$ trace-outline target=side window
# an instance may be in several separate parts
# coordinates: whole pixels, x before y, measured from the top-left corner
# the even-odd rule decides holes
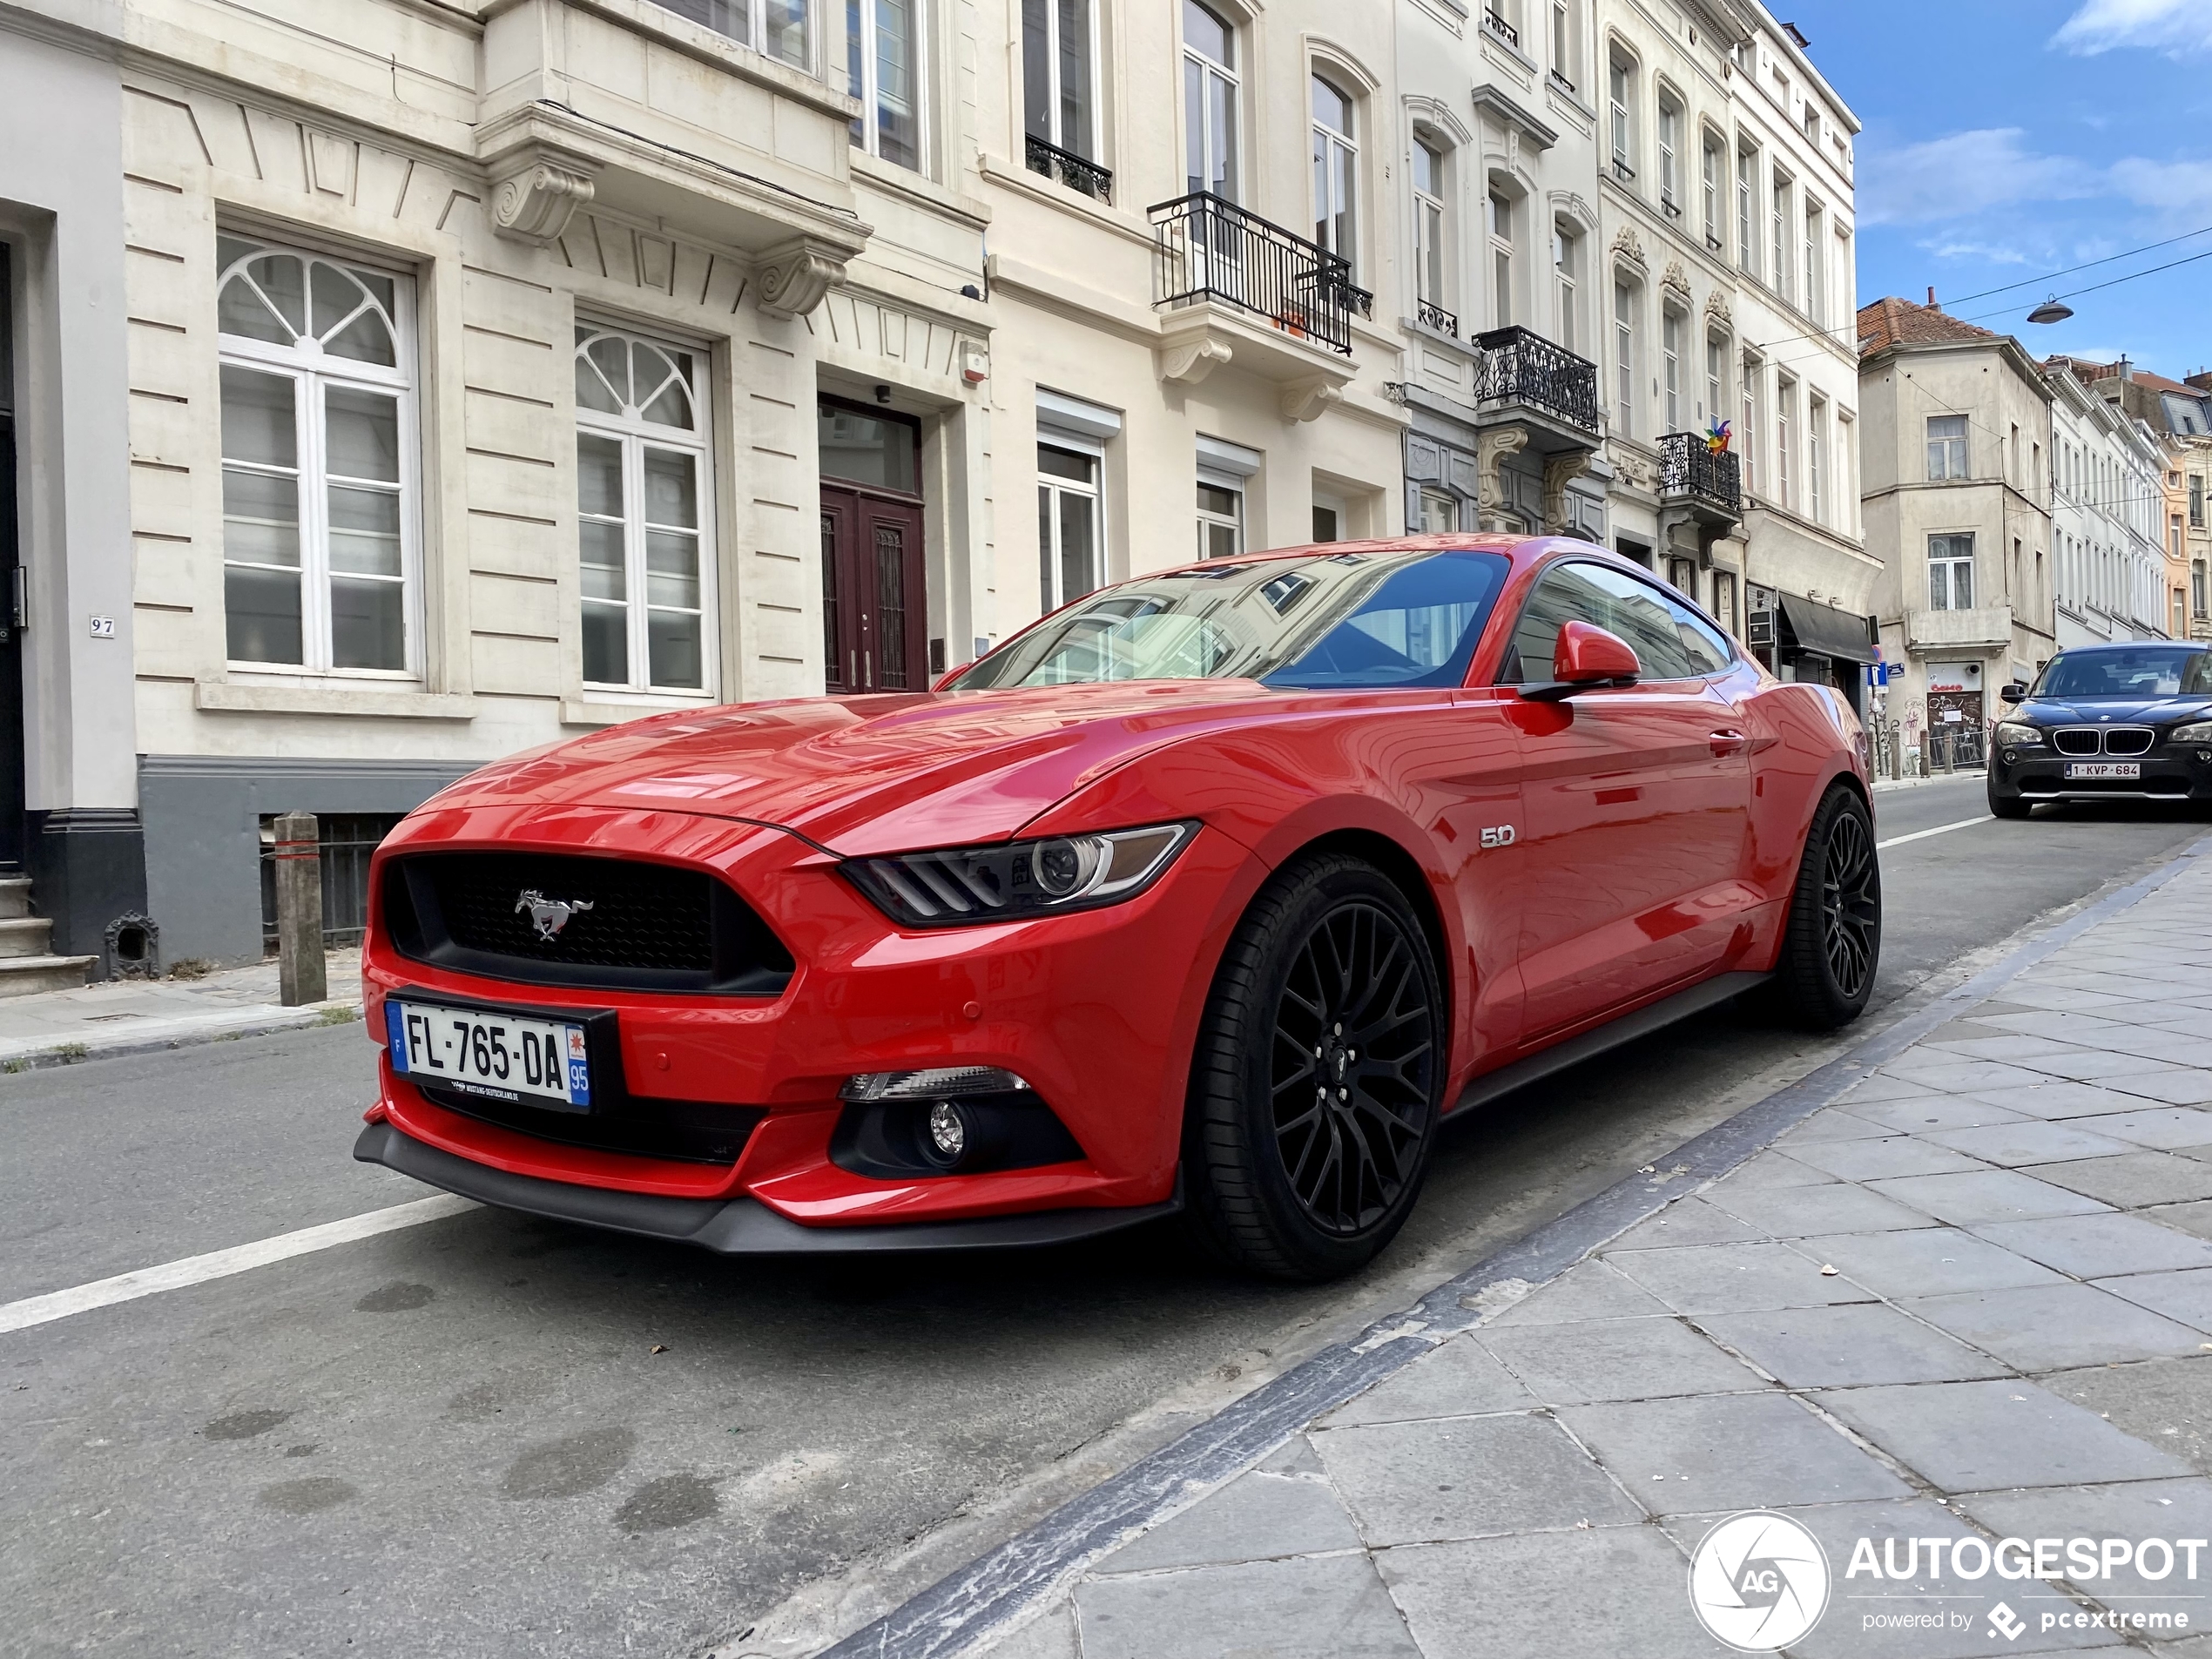
[[[1560,626],[1569,619],[1588,622],[1623,638],[1635,651],[1646,680],[1691,679],[1722,671],[1733,658],[1722,637],[1689,606],[1632,576],[1595,564],[1573,563],[1555,566],[1545,575],[1522,611],[1500,675],[1501,683],[1525,683],[1547,679]]]

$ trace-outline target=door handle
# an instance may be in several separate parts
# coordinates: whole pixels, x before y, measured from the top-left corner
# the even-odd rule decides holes
[[[1712,752],[1716,756],[1729,757],[1741,752],[1748,746],[1749,738],[1742,732],[1731,729],[1713,732],[1709,739]]]

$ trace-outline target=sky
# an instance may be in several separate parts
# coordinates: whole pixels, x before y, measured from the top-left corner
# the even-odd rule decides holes
[[[2212,257],[2067,300],[2077,315],[2053,327],[2027,324],[2024,314],[2049,293],[2063,294],[2194,254],[2212,255],[2212,0],[1768,0],[1771,10],[1809,37],[1811,59],[1864,125],[1857,142],[1858,293],[1862,304],[1888,293],[1923,301],[1932,284],[1948,311],[2016,336],[2039,357],[2059,352],[2106,361],[2125,353],[2141,367],[2179,378],[2212,365]],[[2067,275],[2050,273],[2195,232],[2182,241]],[[1977,300],[1968,296],[2031,279],[2033,285]]]

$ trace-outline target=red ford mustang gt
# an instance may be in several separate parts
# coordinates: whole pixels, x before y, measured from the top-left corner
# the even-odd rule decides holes
[[[1213,1250],[1258,1273],[1312,1279],[1355,1269],[1388,1243],[1413,1204],[1442,1118],[1656,1024],[1756,988],[1806,1024],[1838,1026],[1864,1008],[1877,968],[1881,902],[1858,723],[1832,690],[1774,680],[1695,606],[1621,558],[1568,539],[1432,536],[1308,548],[1200,564],[1108,587],[1045,618],[928,693],[812,698],[659,715],[494,765],[450,787],[403,822],[376,855],[364,977],[382,1086],[355,1155],[493,1204],[734,1252],[965,1247],[1075,1239],[1182,1210]]]

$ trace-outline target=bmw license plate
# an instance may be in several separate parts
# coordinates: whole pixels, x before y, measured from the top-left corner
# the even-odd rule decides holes
[[[510,1014],[456,1008],[387,998],[386,1005],[388,1045],[394,1071],[422,1084],[433,1084],[479,1097],[579,1112],[590,1110],[591,1090],[586,1030],[583,1026]]]
[[[2066,779],[2140,779],[2141,765],[2137,762],[2076,762],[2067,765],[2065,774]]]

